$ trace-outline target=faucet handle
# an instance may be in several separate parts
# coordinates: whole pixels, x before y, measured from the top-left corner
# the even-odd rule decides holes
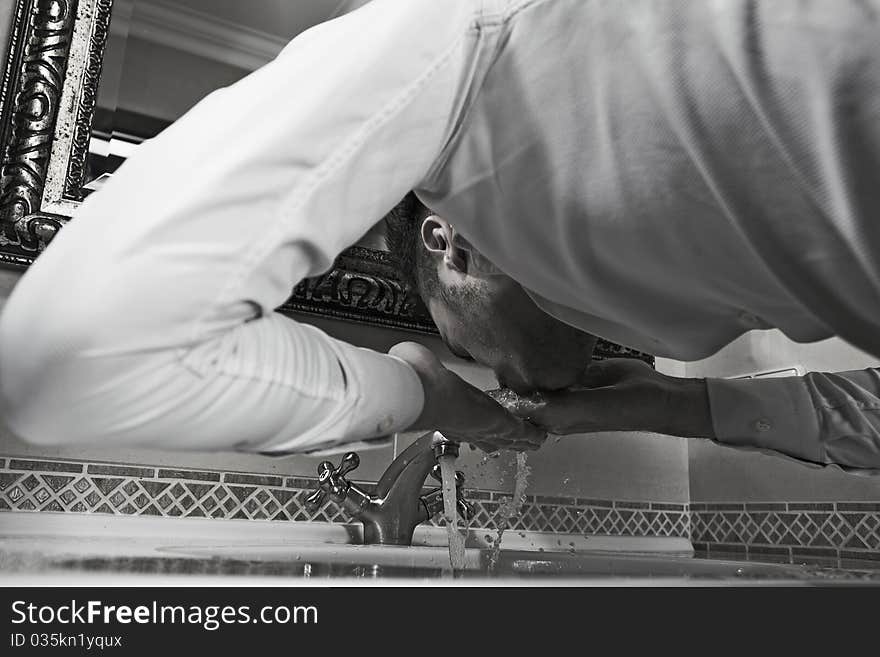
[[[306,510],[310,512],[315,512],[323,505],[328,494],[324,491],[319,489],[316,490],[306,498],[305,503]]]
[[[306,509],[311,512],[317,511],[325,502],[328,497],[336,503],[342,503],[347,497],[351,485],[344,476],[357,468],[360,463],[359,456],[353,452],[349,452],[343,458],[338,469],[329,461],[321,462],[317,468],[318,476],[318,489],[308,496],[305,501]]]
[[[360,464],[360,460],[358,454],[353,452],[349,452],[344,455],[339,467],[336,471],[339,475],[343,477],[352,471],[358,468]]]

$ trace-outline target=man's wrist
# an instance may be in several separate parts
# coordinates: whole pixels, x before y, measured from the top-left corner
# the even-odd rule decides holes
[[[667,407],[665,412],[668,420],[669,427],[664,433],[681,437],[715,439],[715,432],[712,419],[711,408],[706,380],[694,378],[688,379],[673,379],[672,389],[667,398]]]
[[[422,371],[416,369],[422,384],[424,395],[424,402],[421,413],[411,430],[426,431],[432,430],[445,431],[461,430],[462,394],[468,392],[469,385],[456,374],[448,370]]]

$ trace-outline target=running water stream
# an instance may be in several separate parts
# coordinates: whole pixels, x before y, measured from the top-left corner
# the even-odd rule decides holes
[[[444,514],[446,522],[450,563],[454,574],[464,570],[466,566],[465,540],[458,528],[457,497],[455,469],[455,456],[449,454],[438,458],[440,465],[442,477],[442,489],[444,505]]]
[[[439,457],[442,476],[442,487],[450,560],[453,573],[464,570],[466,566],[465,538],[458,529],[457,496],[455,481],[455,457],[451,455]],[[516,457],[516,468],[514,490],[512,496],[504,501],[496,513],[497,533],[489,559],[489,572],[494,571],[499,558],[503,536],[511,521],[520,515],[531,470],[527,463],[527,455],[519,452]],[[510,411],[522,417],[543,404],[545,399],[538,393],[524,398],[508,389],[486,391],[489,396]],[[439,432],[435,436],[445,440]],[[498,456],[498,452],[489,456]]]
[[[531,473],[531,469],[527,462],[527,455],[519,452],[516,457],[516,468],[514,490],[512,497],[505,500],[498,510],[495,517],[498,524],[497,534],[495,538],[492,551],[489,558],[489,571],[493,572],[498,562],[500,554],[503,535],[509,525],[511,520],[519,516],[525,500],[525,492],[528,485],[528,479]]]
[[[444,509],[444,517],[446,521],[449,554],[453,575],[466,569],[467,564],[465,548],[465,538],[458,528],[457,495],[455,469],[455,457],[450,454],[438,458],[441,468]],[[531,470],[525,453],[517,453],[516,458],[516,467],[514,489],[511,497],[504,500],[496,513],[497,532],[489,559],[489,571],[493,572],[499,559],[503,536],[511,521],[520,515]]]
[[[519,516],[525,500],[525,494],[531,469],[527,464],[527,454],[518,452],[516,460],[516,467],[514,491],[511,498],[505,500],[496,513],[495,517],[498,527],[497,533],[489,561],[489,569],[491,573],[497,564],[500,553],[503,535],[513,519]],[[533,413],[540,409],[547,401],[540,392],[525,396],[521,396],[506,387],[494,390],[487,391],[487,394],[513,414],[526,419]]]

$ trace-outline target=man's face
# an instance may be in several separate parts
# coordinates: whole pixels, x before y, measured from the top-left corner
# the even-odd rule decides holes
[[[429,298],[427,305],[446,345],[457,356],[473,360],[493,370],[501,386],[508,387],[521,394],[542,390],[555,390],[569,387],[578,382],[591,360],[595,338],[555,319],[540,310],[517,283],[502,274],[463,289],[452,290],[442,298]]]

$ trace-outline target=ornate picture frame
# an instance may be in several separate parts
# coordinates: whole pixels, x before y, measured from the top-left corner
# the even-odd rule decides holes
[[[16,0],[5,71],[0,89],[0,142],[3,146],[0,173],[0,265],[25,270],[68,221],[85,195],[83,185],[104,53],[108,38],[113,0]],[[279,311],[310,314],[436,335],[437,330],[420,298],[403,283],[388,252],[355,246],[341,255],[330,272],[299,284]],[[596,358],[635,357],[653,364],[653,357],[601,340],[596,349]]]

